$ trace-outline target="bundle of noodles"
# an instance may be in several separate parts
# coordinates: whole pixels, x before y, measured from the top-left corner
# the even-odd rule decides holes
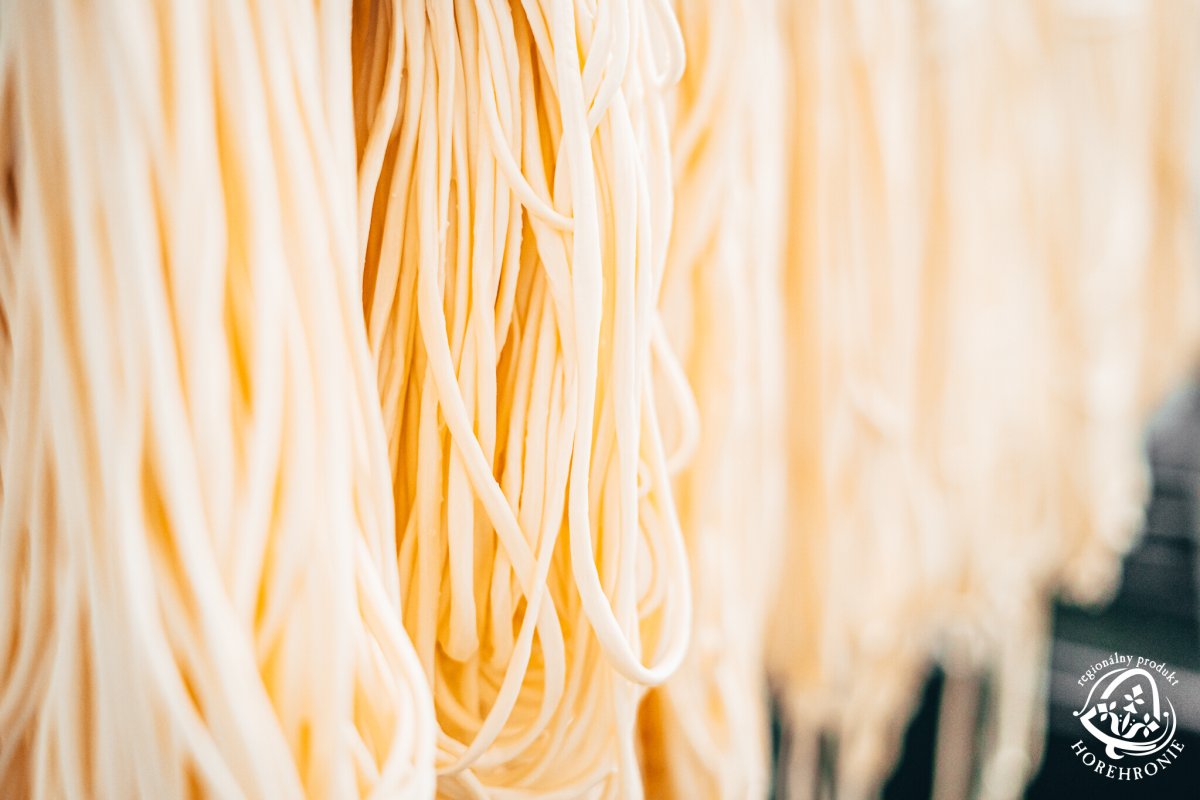
[[[998,237],[995,216],[975,222],[979,251],[991,250],[991,261],[976,258],[979,270],[996,269],[996,241],[1025,233],[1028,248],[1010,263],[1026,265],[1025,289],[1002,327],[1027,343],[1004,342],[1003,348],[1026,363],[1017,371],[980,378],[974,403],[986,396],[993,402],[992,461],[971,478],[979,503],[959,520],[976,538],[970,575],[985,587],[996,689],[987,712],[989,746],[982,790],[988,796],[1016,796],[1040,757],[1049,600],[1060,589],[1076,600],[1095,601],[1113,589],[1120,559],[1139,523],[1146,488],[1140,435],[1148,413],[1194,358],[1200,296],[1196,282],[1194,198],[1188,196],[1188,159],[1196,154],[1196,95],[1182,75],[1194,74],[1200,39],[1200,4],[1092,6],[1024,4],[997,6],[979,27],[1002,33],[987,79],[1005,111],[994,111],[971,140],[1002,137],[1012,142],[1019,176],[992,180],[1013,190],[1010,235]],[[963,185],[959,203],[980,191]]]
[[[1104,9],[1028,3],[970,5],[939,16],[928,41],[940,56],[930,77],[942,116],[943,221],[930,276],[944,275],[944,307],[922,350],[940,384],[935,404],[923,412],[934,448],[922,459],[940,502],[935,505],[960,576],[935,603],[950,612],[937,617],[952,668],[963,654],[983,657],[995,690],[989,694],[981,791],[984,796],[1016,797],[1041,756],[1050,601],[1060,589],[1077,599],[1096,600],[1112,588],[1122,553],[1139,523],[1145,488],[1140,441],[1146,413],[1194,355],[1197,300],[1185,160],[1194,98],[1174,82],[1182,53],[1194,53],[1196,7],[1179,7],[1167,22],[1161,9],[1139,6]]]
[[[1037,760],[1050,598],[1062,587],[1085,600],[1103,595],[1136,522],[1144,489],[1139,444],[1144,413],[1192,355],[1197,320],[1186,161],[1196,101],[1180,78],[1183,58],[1194,58],[1196,27],[1160,8],[1132,6],[1104,19],[1074,6],[983,2],[881,5],[858,17],[822,3],[800,8],[793,39],[802,92],[792,211],[799,220],[789,277],[792,307],[812,312],[791,324],[793,480],[810,483],[799,499],[787,568],[815,582],[805,595],[780,593],[772,666],[781,674],[793,726],[834,732],[839,740],[839,786],[849,797],[872,792],[885,774],[924,662],[933,657],[995,673],[982,792],[994,796],[1015,796]],[[823,694],[837,699],[829,708],[813,702]]]
[[[355,263],[355,159],[349,4],[73,2],[6,3],[0,13],[0,175],[0,308],[3,312],[0,568],[0,781],[5,797],[318,797],[430,795],[433,788],[434,722],[426,684],[402,625],[384,437],[362,323]]]
[[[938,53],[927,74],[940,138],[941,198],[930,225],[930,278],[939,284],[936,324],[923,335],[929,405],[923,412],[923,474],[934,498],[932,517],[949,555],[949,577],[929,600],[944,663],[951,673],[976,675],[984,665],[995,672],[999,702],[989,709],[988,791],[1019,791],[1035,752],[1031,735],[1040,725],[1049,603],[1048,573],[1061,560],[1054,551],[1068,530],[1063,513],[1080,505],[1066,482],[1086,438],[1077,422],[1078,370],[1086,359],[1069,338],[1077,323],[1065,313],[1069,300],[1083,295],[1083,287],[1072,274],[1074,253],[1052,258],[1049,238],[1061,231],[1070,199],[1054,196],[1064,177],[1052,154],[1066,139],[1056,88],[1049,78],[1054,48],[1043,34],[1033,3],[968,5],[933,19],[925,45]],[[1138,424],[1126,419],[1127,434],[1137,436]]]
[[[767,601],[781,542],[784,475],[781,291],[785,139],[783,71],[778,9],[773,1],[748,0],[744,2],[682,2],[677,5],[689,63],[674,99],[672,128],[676,206],[663,289],[664,325],[695,395],[700,437],[688,417],[674,418],[666,433],[668,441],[688,444],[677,458],[691,457],[674,482],[695,592],[692,647],[680,670],[646,699],[641,711],[642,754],[649,796],[688,798],[754,798],[767,796],[767,737],[763,631]]]
[[[400,77],[387,59],[374,57],[359,86],[398,93],[397,121],[386,142],[366,253],[363,299],[389,445],[405,624],[431,685],[438,723],[439,792],[454,797],[641,796],[635,745],[636,708],[646,686],[661,682],[681,662],[691,625],[687,563],[669,484],[658,405],[650,377],[656,360],[677,371],[660,336],[657,306],[671,216],[672,192],[663,88],[683,67],[678,28],[666,4],[407,0],[392,23]],[[363,48],[377,48],[387,35],[363,36]]]
[[[1066,3],[1045,22],[1057,53],[1059,121],[1066,133],[1052,157],[1065,166],[1058,180],[1074,213],[1048,233],[1053,248],[1049,258],[1060,261],[1078,290],[1062,300],[1070,304],[1073,344],[1079,351],[1080,415],[1088,441],[1075,468],[1085,500],[1083,514],[1069,521],[1060,579],[1073,596],[1090,601],[1110,590],[1116,566],[1113,556],[1124,549],[1134,526],[1140,521],[1143,489],[1140,425],[1194,357],[1200,318],[1197,270],[1196,185],[1190,171],[1200,153],[1200,96],[1189,77],[1200,67],[1200,3],[1191,1],[1167,6],[1153,4],[1094,9]]]
[[[789,473],[793,487],[786,563],[771,636],[772,666],[780,679],[787,718],[798,740],[826,729],[841,733],[842,792],[851,797],[869,791],[891,759],[889,743],[898,733],[923,664],[923,594],[947,572],[936,549],[936,532],[918,521],[925,497],[917,462],[920,390],[919,323],[924,311],[925,239],[936,151],[920,79],[919,18],[912,3],[894,2],[863,6],[814,1],[793,6],[789,34],[796,98],[790,212],[794,217],[788,269]]]

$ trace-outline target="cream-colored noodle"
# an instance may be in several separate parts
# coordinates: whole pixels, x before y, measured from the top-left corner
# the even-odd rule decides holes
[[[646,698],[640,722],[648,796],[686,798],[750,798],[767,796],[768,751],[762,640],[766,606],[781,545],[784,474],[782,354],[782,259],[786,101],[779,9],[774,2],[680,2],[677,6],[690,65],[673,96],[672,133],[676,209],[662,298],[666,332],[680,357],[695,396],[698,429],[691,429],[689,414],[672,420],[668,440],[693,449],[674,483],[696,591],[692,647],[679,672]]]
[[[637,796],[642,789],[633,747],[636,707],[646,685],[661,682],[681,661],[691,625],[687,565],[668,483],[657,401],[649,378],[672,197],[662,91],[683,66],[670,10],[652,4],[490,3],[411,1],[399,4],[404,72],[396,127],[387,144],[367,252],[363,301],[388,436],[406,624],[429,679],[439,722],[439,791],[451,797]]]
[[[1030,116],[1058,133],[1052,143],[1025,135],[1020,158],[1030,176],[1030,194],[1046,199],[1038,218],[1024,220],[1041,257],[1042,296],[1049,297],[1051,376],[1036,440],[1050,442],[1047,457],[1034,460],[1009,445],[998,449],[1010,475],[1022,470],[1045,484],[1041,495],[1028,496],[1018,507],[1049,507],[1049,513],[1018,518],[1011,535],[1017,546],[1003,549],[994,541],[980,549],[979,574],[1005,614],[990,727],[984,791],[991,796],[1014,796],[1039,762],[1049,593],[1061,587],[1074,599],[1095,600],[1111,590],[1118,574],[1119,558],[1140,523],[1146,487],[1141,452],[1141,429],[1147,413],[1195,357],[1197,314],[1195,199],[1189,195],[1189,163],[1196,157],[1196,94],[1177,77],[1196,69],[1198,5],[1089,7],[1063,2],[1010,17],[1009,27],[1030,32],[1012,39],[992,79],[1001,83],[1015,61],[1050,76]],[[1002,559],[1013,565],[1013,573],[983,568]],[[1011,584],[1022,579],[1029,588],[1025,595],[1013,591]],[[1000,495],[985,498],[999,509]]]
[[[979,793],[1014,797],[1037,763],[1051,597],[1098,598],[1109,589],[1145,492],[1138,436],[1146,412],[1195,352],[1195,209],[1198,4],[798,0],[366,0],[181,3],[0,0],[0,794],[17,797],[748,798],[767,792],[763,645],[796,741],[836,740],[838,797],[872,796],[886,775],[927,664],[991,681]]]
[[[1061,586],[1086,599],[1102,595],[1135,526],[1144,490],[1138,440],[1145,412],[1195,351],[1194,231],[1186,189],[1195,97],[1173,77],[1195,50],[1186,15],[1140,5],[1089,8],[1066,4],[981,2],[955,4],[896,2],[867,7],[817,2],[797,6],[793,54],[800,96],[796,165],[791,191],[797,230],[789,270],[791,308],[809,310],[812,319],[793,318],[792,390],[815,419],[793,415],[793,474],[816,485],[797,497],[787,572],[809,579],[817,587],[779,595],[774,658],[794,726],[837,733],[840,792],[853,796],[875,792],[896,752],[897,738],[926,663],[938,657],[950,670],[993,674],[981,792],[988,796],[1015,796],[1038,761],[1050,601]]]
[[[937,568],[920,538],[929,532],[916,521],[922,487],[917,479],[918,393],[926,221],[929,215],[931,170],[928,119],[918,75],[920,17],[911,3],[850,4],[814,2],[791,5],[788,29],[794,92],[793,152],[789,185],[789,262],[787,267],[790,500],[786,562],[770,637],[772,669],[780,679],[786,714],[798,741],[826,729],[840,734],[838,792],[852,798],[870,792],[889,762],[924,659],[920,592]]]
[[[5,797],[388,797],[429,795],[433,785],[433,716],[424,677],[402,626],[383,433],[361,320],[356,263],[355,159],[348,5],[8,2],[0,12],[0,83],[5,108],[0,157],[5,183],[0,229],[0,301],[5,319],[0,566],[0,781]]]

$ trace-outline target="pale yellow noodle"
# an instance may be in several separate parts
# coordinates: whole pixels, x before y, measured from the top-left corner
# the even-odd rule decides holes
[[[5,182],[0,228],[0,301],[5,319],[0,563],[0,780],[5,797],[427,797],[433,789],[433,716],[426,683],[402,625],[383,432],[361,319],[356,261],[355,159],[349,4],[96,2],[6,2],[0,13],[0,91],[5,100],[0,165]]]

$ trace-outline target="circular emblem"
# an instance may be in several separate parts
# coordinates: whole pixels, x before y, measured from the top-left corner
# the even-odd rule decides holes
[[[1164,749],[1172,742],[1176,728],[1175,712],[1170,700],[1161,694],[1153,673],[1141,667],[1118,667],[1099,676],[1082,708],[1074,713],[1088,732],[1103,745],[1107,756],[1115,762],[1129,756],[1150,756]]]

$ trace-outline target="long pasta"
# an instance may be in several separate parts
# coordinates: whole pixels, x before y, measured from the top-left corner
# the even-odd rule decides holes
[[[6,797],[751,798],[768,794],[767,675],[775,682],[792,736],[792,778],[813,778],[801,743],[834,740],[838,797],[873,797],[885,778],[927,665],[989,680],[979,795],[1016,797],[1039,760],[1051,598],[1095,601],[1111,589],[1145,492],[1139,428],[1158,396],[1197,353],[1196,170],[1200,5],[1019,0],[390,0],[154,2],[147,0],[0,0],[0,795]]]
[[[820,1],[796,6],[792,51],[800,95],[792,207],[797,219],[789,272],[791,307],[808,311],[792,323],[793,474],[799,483],[787,571],[812,585],[802,593],[781,593],[774,623],[772,664],[782,680],[793,726],[837,734],[839,790],[852,797],[872,794],[884,777],[926,664],[937,657],[951,670],[991,674],[997,687],[985,712],[987,745],[981,789],[984,796],[1016,796],[1039,758],[1050,599],[1061,589],[1094,600],[1112,586],[1119,555],[1134,531],[1144,489],[1139,442],[1144,413],[1195,352],[1195,268],[1187,186],[1196,97],[1175,79],[1182,59],[1194,58],[1194,30],[1179,11],[1146,6],[1091,8],[1031,2],[885,3],[868,8]]]
[[[366,255],[364,305],[389,443],[406,625],[432,687],[439,728],[439,792],[456,797],[640,796],[641,784],[633,745],[636,708],[646,685],[660,683],[683,657],[691,622],[687,562],[671,495],[651,364],[672,356],[654,343],[672,196],[662,87],[682,69],[679,33],[669,9],[659,4],[479,3],[409,0],[397,15],[404,72],[396,125],[387,144]]]
[[[643,759],[649,796],[689,798],[752,798],[768,796],[768,761],[763,629],[782,542],[785,485],[783,427],[781,266],[784,229],[785,94],[780,11],[774,2],[679,2],[678,9],[690,66],[673,96],[672,131],[676,209],[662,298],[665,330],[681,361],[695,398],[695,429],[690,412],[670,421],[668,439],[694,449],[694,454],[677,449],[675,491],[696,591],[692,646],[679,672],[646,699],[640,716]]]
[[[0,12],[3,208],[0,218],[0,301],[4,322],[0,641],[0,781],[5,797],[317,797],[429,795],[433,785],[433,715],[423,675],[400,621],[384,439],[358,299],[349,5],[221,2],[204,4],[8,2]]]

